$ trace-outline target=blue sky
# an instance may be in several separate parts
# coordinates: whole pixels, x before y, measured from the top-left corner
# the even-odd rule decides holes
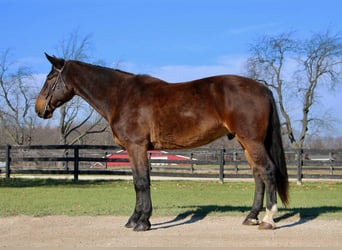
[[[268,34],[276,34],[280,32],[295,31],[303,35],[308,33],[327,29],[342,30],[342,19],[341,14],[342,2],[338,0],[313,1],[273,0],[139,0],[63,0],[56,1],[43,0],[0,0],[0,7],[2,11],[0,18],[1,39],[0,48],[5,49],[10,48],[16,58],[26,60],[36,72],[49,70],[42,52],[56,53],[56,48],[67,35],[78,29],[80,33],[85,35],[90,34],[94,49],[90,52],[94,58],[103,60],[108,64],[123,63],[142,73],[150,73],[155,68],[171,65],[204,66],[213,66],[223,64],[231,58],[245,57],[248,52],[248,44],[252,43],[259,35]]]
[[[35,74],[47,74],[50,68],[43,53],[57,54],[57,47],[71,32],[78,30],[80,34],[90,35],[93,47],[90,53],[94,61],[102,60],[109,66],[119,65],[121,69],[137,73],[144,73],[156,76],[169,81],[183,81],[211,75],[232,73],[239,74],[244,71],[243,64],[248,55],[248,45],[262,35],[270,35],[293,31],[302,36],[325,30],[342,31],[342,1],[338,0],[313,1],[307,0],[165,0],[61,0],[55,1],[45,0],[0,0],[0,28],[1,32],[0,51],[10,48],[12,58],[31,68]],[[342,111],[332,107],[341,105],[342,95],[336,92],[326,105],[327,109],[331,107],[338,117],[342,117]],[[338,132],[342,134],[342,128],[338,128]]]

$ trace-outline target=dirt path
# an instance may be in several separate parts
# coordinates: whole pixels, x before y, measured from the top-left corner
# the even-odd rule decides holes
[[[0,218],[0,247],[84,247],[166,247],[213,247],[242,246],[246,247],[253,246],[261,247],[266,246],[282,247],[293,246],[316,247],[320,246],[331,247],[342,247],[342,220],[326,219],[303,220],[293,217],[277,222],[277,230],[267,231],[261,231],[256,228],[241,225],[241,217],[208,216],[200,220],[188,218],[179,220],[169,217],[152,217],[152,230],[141,233],[134,232],[130,229],[124,228],[123,225],[126,221],[127,217],[101,216],[94,217],[84,216],[77,217],[57,216],[39,217],[20,216]]]

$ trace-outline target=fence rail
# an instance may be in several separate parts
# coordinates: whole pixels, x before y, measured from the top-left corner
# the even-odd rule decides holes
[[[10,178],[11,174],[73,174],[74,180],[78,180],[79,174],[129,175],[131,172],[129,168],[106,168],[107,164],[111,162],[116,162],[127,163],[129,159],[116,159],[105,157],[109,152],[113,153],[122,149],[118,146],[94,145],[40,145],[18,146],[5,145],[0,147],[0,167],[6,178]],[[201,177],[212,177],[217,178],[222,181],[226,178],[251,178],[252,176],[242,150],[224,149],[203,149],[199,149],[176,151],[167,151],[170,153],[189,157],[184,160],[156,159],[149,158],[150,167],[152,168],[151,175],[166,176]],[[289,176],[296,179],[301,183],[303,178],[325,178],[342,179],[342,150],[334,150],[302,149],[300,150],[292,150],[286,151],[286,157],[288,166]],[[49,166],[53,163],[61,164],[63,167]],[[91,167],[97,164],[104,167],[101,169]],[[72,168],[69,167],[71,162]]]

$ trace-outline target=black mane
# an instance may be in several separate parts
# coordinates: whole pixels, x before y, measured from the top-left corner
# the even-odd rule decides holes
[[[131,75],[132,75],[132,76],[136,74],[129,72],[118,69],[114,69],[114,71],[116,71],[120,73]]]
[[[78,64],[83,64],[87,65],[100,69],[106,70],[115,71],[119,73],[127,74],[128,75],[132,75],[132,76],[136,74],[122,70],[108,67],[94,64],[84,62],[75,60],[70,60],[71,63],[71,61]]]

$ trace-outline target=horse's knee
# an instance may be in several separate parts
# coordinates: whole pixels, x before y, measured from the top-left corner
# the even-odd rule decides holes
[[[133,178],[134,180],[134,186],[136,191],[145,191],[149,189],[150,185],[150,179],[147,177],[137,177]]]

